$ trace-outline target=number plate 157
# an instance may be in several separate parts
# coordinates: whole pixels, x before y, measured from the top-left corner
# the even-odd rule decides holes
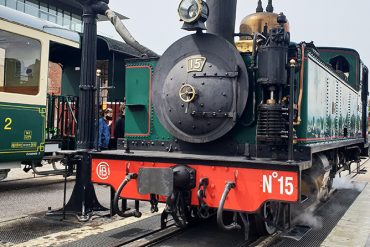
[[[202,72],[205,64],[206,62],[206,58],[204,57],[189,57],[187,61],[187,72]]]

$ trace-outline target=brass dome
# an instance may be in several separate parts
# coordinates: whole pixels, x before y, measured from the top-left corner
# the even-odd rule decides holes
[[[277,21],[278,14],[270,12],[258,12],[247,16],[242,20],[240,27],[240,34],[246,34],[253,35],[256,33],[262,33],[264,30],[264,26],[267,25],[267,32],[272,28],[280,26]],[[252,52],[253,42],[252,38],[247,36],[241,36],[239,41],[236,42],[236,46],[240,52]],[[289,32],[289,21],[284,26],[286,31]]]
[[[258,32],[261,33],[264,31],[264,27],[266,23],[267,25],[267,29],[268,31],[272,28],[278,27],[279,25],[277,21],[278,14],[274,13],[266,12],[258,12],[260,13],[256,13],[249,15],[242,20],[240,27],[240,33],[253,35],[253,34]],[[287,22],[284,26],[286,31],[289,32],[289,22]],[[246,36],[242,36],[240,40],[244,40],[248,38]]]

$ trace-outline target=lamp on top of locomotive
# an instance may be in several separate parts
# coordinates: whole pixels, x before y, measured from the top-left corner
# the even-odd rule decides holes
[[[182,0],[179,5],[178,9],[178,13],[180,17],[181,20],[184,21],[184,25],[183,25],[182,29],[190,31],[193,31],[206,30],[205,23],[208,17],[209,13],[209,9],[207,3],[201,0]]]

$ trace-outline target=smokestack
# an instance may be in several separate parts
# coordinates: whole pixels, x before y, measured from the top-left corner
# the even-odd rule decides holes
[[[272,0],[269,0],[268,3],[267,8],[266,6],[266,11],[272,13],[273,13],[274,9],[272,4]]]
[[[206,24],[207,26],[207,32],[224,38],[233,44],[234,44],[234,34],[235,28],[236,12],[237,0],[208,0],[207,3],[209,7],[209,16]]]

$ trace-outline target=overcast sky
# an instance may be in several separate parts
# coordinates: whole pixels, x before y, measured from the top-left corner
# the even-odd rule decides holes
[[[346,47],[356,49],[360,55],[365,64],[370,68],[370,0],[273,0],[274,10],[275,13],[284,12],[290,23],[292,41],[298,42],[303,41],[314,41],[316,46],[325,46]],[[160,54],[164,52],[171,43],[183,36],[190,33],[180,29],[182,25],[177,14],[177,8],[180,0],[110,0],[110,8],[130,18],[124,21],[126,26],[137,40],[149,48]],[[255,12],[257,0],[238,0],[236,27],[237,32],[241,21],[245,16]],[[115,32],[110,23],[99,23],[99,32],[119,40],[119,36]],[[267,4],[268,0],[263,0],[264,8]]]

